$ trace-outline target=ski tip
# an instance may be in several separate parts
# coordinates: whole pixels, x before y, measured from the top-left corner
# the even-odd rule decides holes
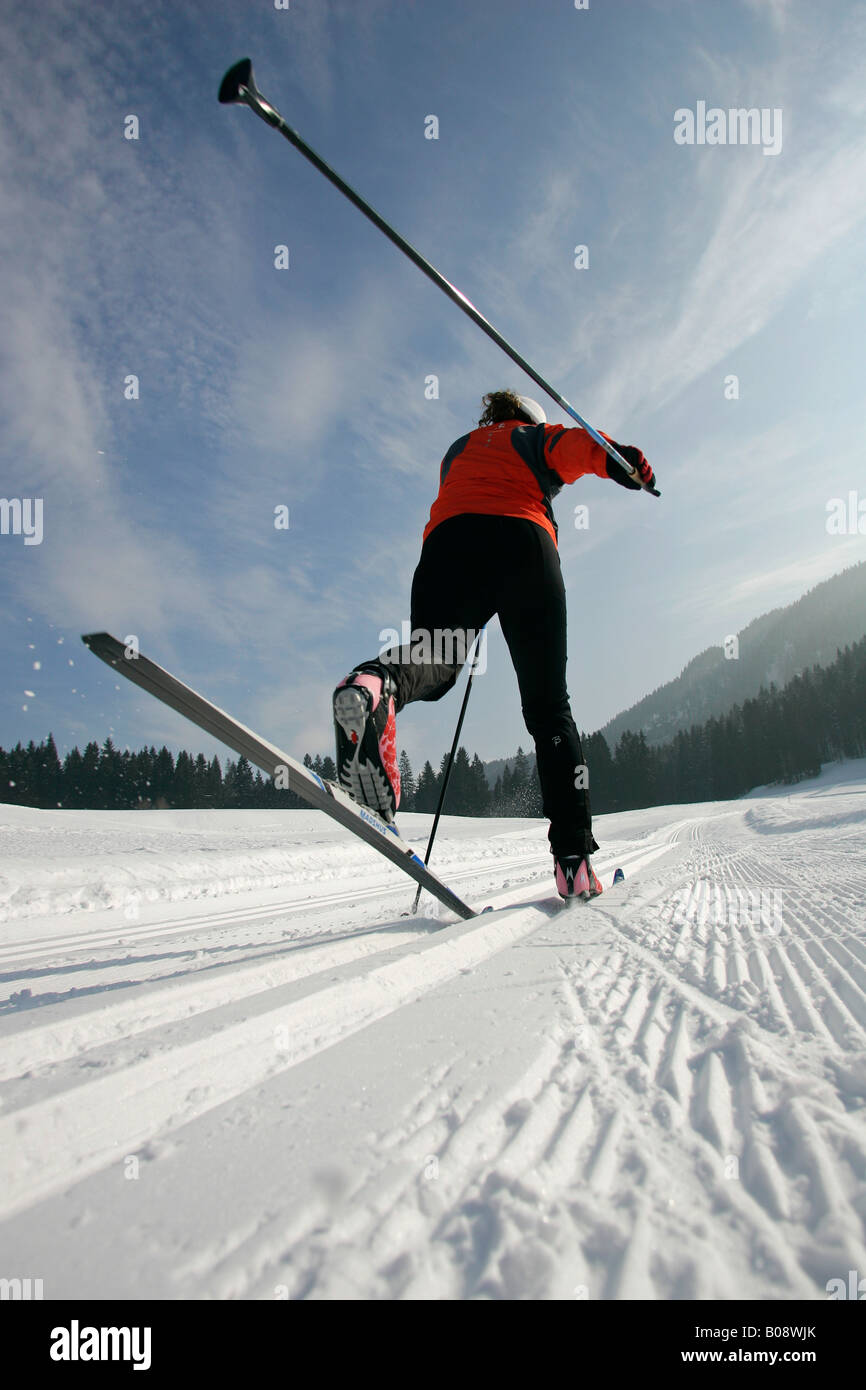
[[[93,632],[88,634],[81,634],[81,640],[92,653],[107,660],[106,654],[112,647],[117,645],[117,640],[107,632]]]
[[[614,885],[624,880],[624,873],[622,868],[616,868],[612,881]]]
[[[91,653],[115,668],[124,655],[128,659],[132,652],[132,648],[128,649],[108,632],[95,632],[87,634],[82,634],[81,639]]]

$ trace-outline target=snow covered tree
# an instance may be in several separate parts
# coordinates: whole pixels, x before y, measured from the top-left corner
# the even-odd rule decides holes
[[[214,755],[208,766],[205,794],[205,805],[220,807],[223,803],[223,777],[218,757]]]
[[[428,759],[425,763],[417,783],[415,798],[415,807],[416,811],[428,813],[435,811],[438,798],[438,779]]]
[[[182,751],[178,754],[175,764],[175,776],[170,800],[172,805],[181,808],[187,809],[195,806],[195,781],[194,762],[188,753]]]
[[[529,759],[523,749],[519,745],[512,770],[512,793],[515,799],[516,806],[520,807],[524,798],[524,793],[528,786],[530,773]]]
[[[456,753],[448,785],[443,812],[453,815],[474,815],[473,802],[473,786],[468,753],[464,747],[460,746]],[[440,776],[440,789],[447,767],[447,755],[443,758]]]
[[[254,805],[255,785],[251,765],[244,755],[240,755],[236,763],[228,761],[224,782],[224,803],[227,807],[244,808]]]
[[[401,783],[401,796],[400,809],[407,811],[414,811],[415,787],[415,780],[408,755],[405,749],[400,752],[399,763],[399,768]]]
[[[34,804],[44,808],[56,807],[60,799],[62,770],[53,735],[49,733],[47,740],[34,749],[32,788]]]
[[[470,771],[471,782],[472,814],[479,816],[485,816],[490,813],[491,793],[483,763],[476,752],[473,756]]]

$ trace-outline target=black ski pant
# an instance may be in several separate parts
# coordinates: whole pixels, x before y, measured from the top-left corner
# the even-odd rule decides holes
[[[527,519],[485,514],[462,514],[440,523],[427,537],[413,581],[411,599],[412,643],[391,651],[386,664],[396,683],[396,710],[418,700],[438,700],[453,687],[468,653],[465,642],[449,650],[448,634],[478,632],[497,613],[517,677],[525,725],[534,740],[544,813],[550,822],[549,839],[554,855],[583,854],[599,848],[592,835],[587,775],[580,739],[572,714],[566,684],[567,639],[565,590],[556,545],[547,530]],[[428,651],[416,640],[419,633],[428,635]]]

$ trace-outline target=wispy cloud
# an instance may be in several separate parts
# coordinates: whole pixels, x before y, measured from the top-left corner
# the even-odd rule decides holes
[[[752,574],[733,586],[728,596],[729,605],[735,606],[746,601],[755,606],[755,611],[762,611],[764,605],[793,601],[809,588],[863,559],[863,547],[852,537],[830,547],[826,545],[809,555],[799,555],[796,561],[761,573]]]
[[[794,6],[794,0],[743,0],[746,7],[761,19],[768,19],[772,26],[778,31],[784,30],[791,19]]]

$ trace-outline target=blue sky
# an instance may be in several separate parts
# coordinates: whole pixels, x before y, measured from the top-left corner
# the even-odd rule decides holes
[[[329,690],[355,662],[375,654],[381,628],[400,627],[443,452],[476,421],[483,392],[507,384],[539,397],[539,390],[289,145],[246,110],[216,103],[222,72],[249,54],[261,89],[303,137],[466,294],[596,427],[644,449],[658,472],[660,501],[590,478],[562,491],[557,506],[570,611],[569,686],[579,727],[590,731],[678,672],[699,651],[865,555],[866,537],[827,535],[827,501],[864,488],[864,215],[866,211],[866,8],[832,0],[608,0],[579,11],[567,0],[291,2],[287,11],[247,0],[121,6],[51,0],[3,14],[0,35],[22,76],[0,90],[0,258],[4,271],[0,435],[4,497],[44,499],[43,543],[1,535],[0,744],[55,734],[60,750],[89,739],[223,751],[106,670],[79,643],[80,632],[136,633],[143,650],[291,753],[331,750]],[[507,653],[496,622],[463,731],[467,747],[491,759],[528,744]],[[676,144],[674,111],[698,105],[782,110],[782,149]],[[397,734],[415,764],[442,756],[458,713],[458,695],[404,711]],[[274,530],[274,507],[290,507],[289,531]],[[139,376],[140,400],[124,400],[124,378]],[[589,530],[574,529],[573,508],[589,505]],[[274,269],[276,245],[289,245],[290,269]],[[140,139],[123,139],[127,115],[139,117]],[[575,245],[589,246],[589,268],[574,269]],[[439,117],[439,140],[424,139],[428,115]],[[739,377],[739,400],[724,398],[728,375]],[[439,399],[424,399],[428,375],[439,377]]]

